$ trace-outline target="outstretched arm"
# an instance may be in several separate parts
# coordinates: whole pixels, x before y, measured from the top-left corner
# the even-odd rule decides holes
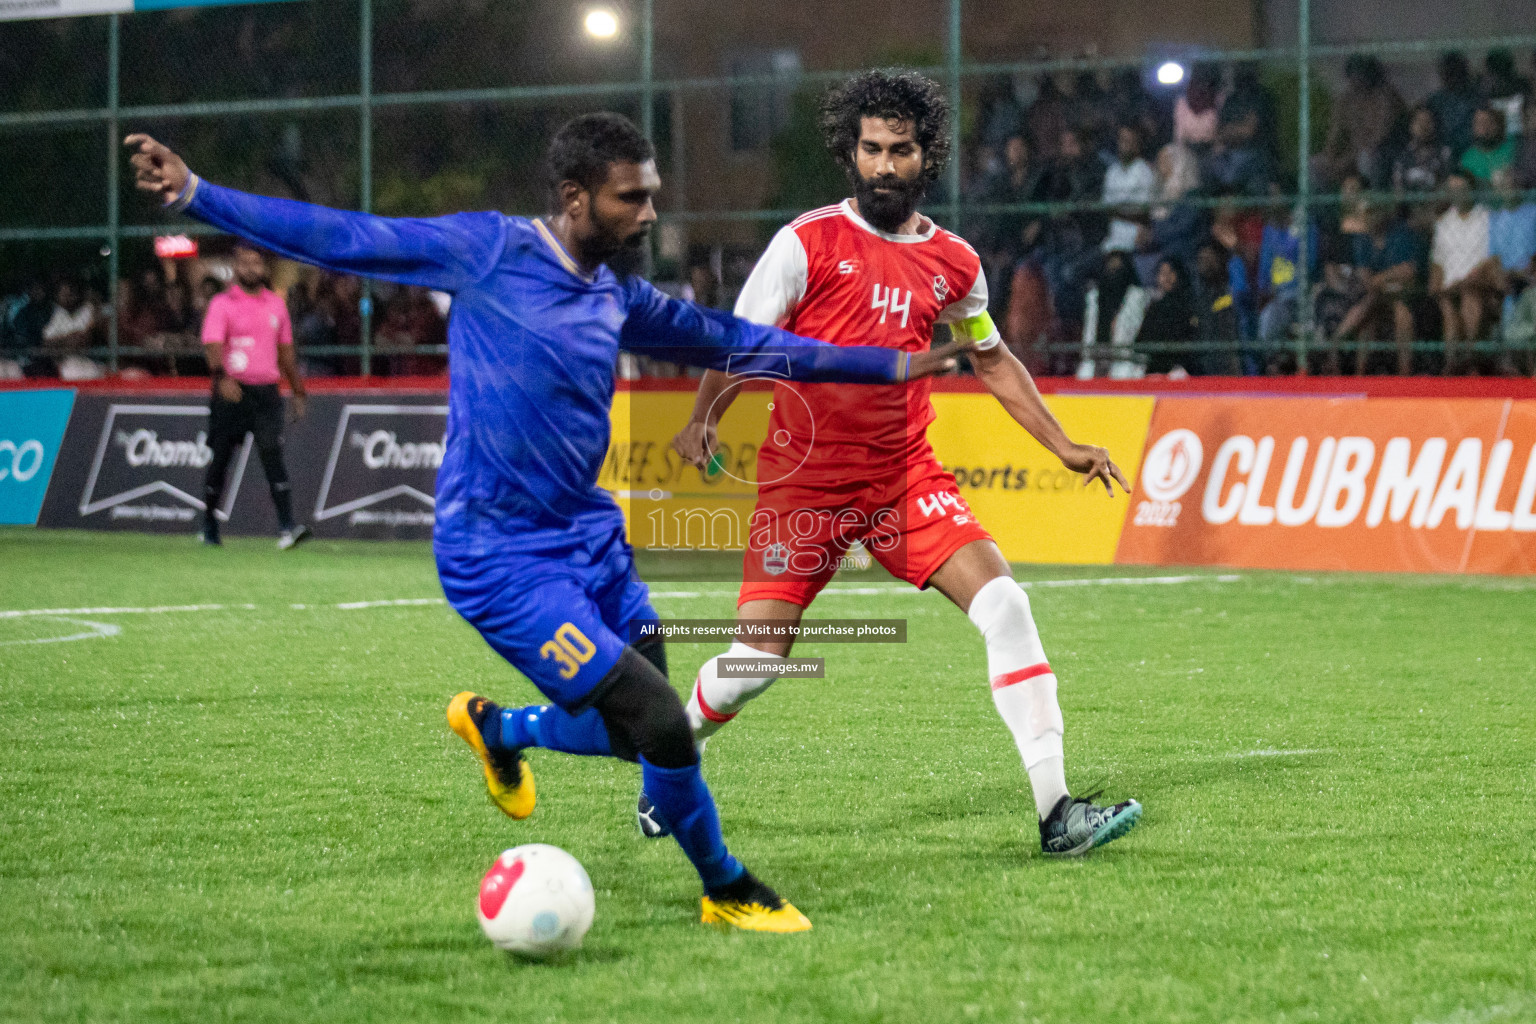
[[[804,295],[808,281],[808,258],[802,242],[793,228],[786,226],[777,232],[745,282],[734,308],[734,315],[757,324],[783,327]],[[672,446],[685,460],[702,469],[706,468],[718,445],[717,425],[742,389],[731,387],[731,379],[721,370],[708,370],[700,382],[692,417],[673,439]]]
[[[839,347],[750,322],[725,313],[667,297],[646,282],[637,280],[628,285],[628,315],[619,341],[622,348],[668,361],[726,371],[729,376],[748,376],[813,381],[837,381],[859,383],[899,383],[951,369],[960,344],[915,354],[882,348],[858,346]]]
[[[261,197],[214,185],[197,177],[175,153],[146,134],[134,134],[126,139],[139,188],[158,196],[173,209],[264,246],[281,255],[334,271],[419,285],[452,292],[471,285],[491,271],[505,244],[506,221],[497,213],[470,213],[427,219],[384,218],[281,199]]]
[[[979,378],[1015,421],[1068,468],[1085,476],[1085,484],[1096,479],[1102,482],[1111,496],[1114,492],[1112,480],[1129,494],[1130,487],[1121,470],[1112,462],[1106,448],[1073,442],[1043,400],[1026,368],[1003,344],[995,344],[988,349],[972,351],[970,358]]]

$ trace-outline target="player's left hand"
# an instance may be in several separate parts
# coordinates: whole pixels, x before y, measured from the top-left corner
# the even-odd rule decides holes
[[[1102,482],[1111,497],[1114,493],[1112,482],[1117,482],[1126,493],[1130,493],[1130,487],[1121,470],[1112,461],[1107,449],[1092,445],[1074,444],[1061,454],[1061,460],[1066,467],[1085,476],[1085,486],[1096,479]]]
[[[289,406],[289,422],[296,422],[303,419],[307,413],[307,396],[301,393],[291,395]]]
[[[967,339],[953,342],[926,351],[912,354],[908,370],[908,380],[915,380],[926,377],[947,373],[954,370],[957,366],[956,355],[974,348],[976,343]]]

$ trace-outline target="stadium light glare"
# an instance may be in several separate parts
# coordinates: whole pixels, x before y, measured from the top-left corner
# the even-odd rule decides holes
[[[619,27],[618,18],[612,10],[605,8],[594,8],[585,15],[584,26],[588,35],[596,39],[605,40],[611,39],[617,35]]]
[[[1185,78],[1185,68],[1177,62],[1173,61],[1163,62],[1157,69],[1156,74],[1157,81],[1162,85],[1171,87],[1180,84]]]

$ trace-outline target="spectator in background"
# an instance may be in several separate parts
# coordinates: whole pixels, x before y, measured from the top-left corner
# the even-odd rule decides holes
[[[689,267],[687,275],[688,290],[693,295],[691,300],[701,305],[713,308],[720,308],[724,293],[724,285],[717,277],[709,260],[694,261]]]
[[[205,273],[197,282],[192,291],[192,304],[195,316],[195,320],[199,330],[205,317],[211,301],[222,289],[220,281],[211,275]]]
[[[198,315],[193,305],[191,291],[186,281],[178,280],[170,283],[165,288],[159,310],[159,328],[156,334],[164,351],[198,353],[201,344],[198,334],[203,318]]]
[[[159,324],[158,312],[151,297],[146,295],[142,283],[125,277],[118,282],[116,300],[119,345],[128,348],[138,348],[143,346],[147,338],[158,330]]]
[[[1516,187],[1523,189],[1536,189],[1536,102],[1527,105],[1524,116],[1525,120],[1525,129],[1522,135],[1521,145],[1514,167],[1514,179]]]
[[[1110,222],[1108,232],[1102,246],[1105,251],[1131,252],[1135,249],[1140,230],[1147,222],[1149,205],[1155,197],[1157,178],[1151,167],[1142,156],[1140,134],[1134,126],[1122,125],[1117,132],[1117,158],[1105,171],[1102,196],[1103,203],[1117,207]]]
[[[1187,88],[1175,101],[1173,142],[1193,149],[1199,156],[1217,140],[1220,112],[1220,74],[1217,66],[1200,62],[1192,68]]]
[[[1072,127],[1062,132],[1057,145],[1057,154],[1045,176],[1044,189],[1048,199],[1061,202],[1097,202],[1100,198],[1104,167],[1085,145],[1082,133]]]
[[[179,279],[166,284],[157,311],[157,328],[144,342],[149,350],[166,355],[169,371],[174,375],[196,374],[202,372],[204,360],[199,332],[206,317],[195,308],[192,288],[186,280]]]
[[[1491,213],[1489,225],[1490,254],[1497,263],[1503,300],[1501,319],[1507,326],[1517,320],[1516,307],[1521,295],[1530,289],[1536,278],[1536,202],[1522,202],[1511,172],[1507,169],[1494,174],[1494,184],[1502,196],[1501,205]],[[1498,368],[1500,373],[1515,373],[1517,369],[1509,351],[1510,331],[1506,329],[1500,333],[1505,346],[1501,353]]]
[[[982,116],[978,134],[978,144],[983,148],[995,150],[1001,147],[1009,137],[1017,133],[1023,124],[1024,112],[1015,95],[1012,81],[1005,76],[988,83],[979,101]]]
[[[16,293],[0,296],[0,380],[21,379],[24,375],[22,360],[27,357],[15,329],[14,316],[30,301],[24,289]]]
[[[1000,283],[999,300],[1005,308],[1015,265],[1035,249],[1041,240],[1042,220],[1039,214],[1001,213],[986,218],[975,236],[989,279]],[[1013,135],[1004,142],[1002,163],[979,184],[977,197],[980,202],[1000,205],[1036,202],[1040,197],[1044,170],[1031,156],[1029,146],[1023,135]]]
[[[1372,206],[1367,214],[1366,233],[1354,236],[1352,264],[1360,295],[1331,336],[1324,366],[1324,373],[1339,373],[1339,345],[1353,336],[1362,342],[1375,340],[1379,331],[1390,330],[1398,347],[1398,374],[1411,374],[1414,319],[1411,303],[1418,292],[1420,245],[1418,239],[1406,224],[1392,217],[1386,207]],[[1369,347],[1362,343],[1357,350],[1356,373],[1364,373],[1369,359]]]
[[[1516,153],[1516,140],[1508,136],[1505,129],[1504,116],[1501,111],[1485,106],[1476,112],[1473,123],[1473,143],[1462,155],[1459,166],[1479,188],[1491,185],[1494,172],[1513,165]]]
[[[1138,277],[1145,282],[1155,280],[1158,262],[1166,255],[1178,260],[1186,268],[1193,265],[1198,245],[1205,232],[1207,220],[1206,211],[1188,200],[1199,184],[1198,163],[1191,150],[1176,144],[1169,144],[1159,152],[1157,162],[1158,186],[1156,198],[1157,205],[1152,209],[1148,229],[1139,240],[1136,261]]]
[[[1049,164],[1056,159],[1062,135],[1071,125],[1068,114],[1069,100],[1058,87],[1056,75],[1042,74],[1039,80],[1037,97],[1025,116],[1025,129],[1031,152],[1044,164]]]
[[[296,353],[302,356],[304,376],[332,376],[340,374],[339,357],[329,353],[323,354],[313,351],[337,346],[337,331],[334,313],[334,299],[331,276],[324,273],[317,273],[305,279],[301,278],[289,291],[290,317],[292,321]]]
[[[1445,374],[1460,372],[1466,360],[1459,349],[1462,342],[1476,342],[1482,330],[1484,314],[1502,290],[1502,276],[1490,248],[1490,214],[1487,208],[1473,200],[1472,183],[1466,174],[1459,172],[1447,178],[1446,187],[1452,198],[1451,204],[1436,223],[1431,256],[1429,294],[1438,302],[1443,324]]]
[[[1522,131],[1524,110],[1529,101],[1532,89],[1530,80],[1518,74],[1513,54],[1507,49],[1496,49],[1489,52],[1485,59],[1485,73],[1483,91],[1486,106],[1498,111],[1502,116],[1508,133],[1512,136],[1518,136]]]
[[[1156,144],[1167,137],[1164,113],[1143,87],[1140,72],[1135,68],[1122,68],[1114,71],[1104,92],[1104,104],[1110,123],[1117,125],[1130,125],[1138,130],[1144,153],[1158,148]]]
[[[1453,157],[1457,158],[1472,143],[1472,123],[1475,112],[1482,104],[1482,99],[1469,62],[1463,54],[1452,50],[1441,55],[1438,66],[1440,87],[1426,99],[1425,106],[1432,112],[1438,127],[1441,140],[1450,147]]]
[[[385,305],[384,321],[376,333],[376,343],[382,353],[389,353],[385,362],[390,376],[426,375],[436,372],[442,364],[442,356],[415,352],[420,347],[446,345],[445,324],[430,296],[428,289],[418,286],[405,286],[397,289]]]
[[[1228,264],[1230,290],[1235,301],[1241,340],[1252,341],[1257,335],[1257,312],[1254,286],[1262,241],[1264,222],[1263,216],[1250,209],[1243,209],[1230,202],[1222,202],[1215,209],[1209,234],[1231,255]]]
[[[1392,173],[1392,187],[1399,192],[1427,192],[1436,191],[1455,165],[1451,148],[1441,140],[1433,110],[1426,104],[1415,108],[1409,120],[1409,135],[1407,143],[1394,159]]]
[[[1245,62],[1234,67],[1232,90],[1221,103],[1216,143],[1202,164],[1203,177],[1209,185],[1236,194],[1255,196],[1264,195],[1274,175],[1276,135],[1276,124],[1273,100],[1260,82],[1256,66]]]
[[[1233,255],[1214,239],[1209,239],[1201,245],[1197,253],[1194,292],[1195,320],[1195,339],[1212,346],[1198,353],[1190,360],[1196,372],[1204,374],[1233,375],[1258,373],[1258,363],[1254,354],[1240,349],[1238,345],[1241,334],[1236,301],[1232,292],[1229,269]]]
[[[1266,365],[1272,362],[1275,353],[1285,346],[1299,314],[1300,297],[1298,274],[1301,237],[1296,213],[1282,202],[1276,202],[1269,209],[1261,240],[1257,279],[1259,313],[1258,330],[1261,357]],[[1316,223],[1309,223],[1307,244],[1310,266],[1321,266]],[[1262,372],[1257,367],[1249,367],[1250,372]]]
[[[1368,233],[1370,204],[1364,196],[1365,183],[1359,174],[1350,174],[1342,182],[1340,188],[1340,202],[1338,213],[1337,231],[1341,236],[1352,237]]]
[[[1088,277],[1094,270],[1105,231],[1103,214],[1094,213],[1063,213],[1051,216],[1044,230],[1039,256],[1057,316],[1075,333],[1083,311]],[[1042,196],[1046,201],[1096,203],[1101,195],[1102,165],[1096,157],[1086,151],[1078,132],[1069,128],[1061,134],[1057,155],[1044,179]]]
[[[1176,259],[1164,258],[1157,265],[1152,298],[1146,309],[1137,338],[1138,345],[1190,342],[1196,339],[1196,309],[1187,271]],[[1157,351],[1148,354],[1148,371],[1165,374],[1189,358],[1175,351]]]
[[[1111,162],[1110,157],[1114,147],[1116,125],[1110,120],[1106,95],[1100,87],[1095,73],[1086,70],[1077,73],[1075,82],[1072,126],[1078,133],[1087,151],[1099,157],[1104,164]],[[1082,56],[1092,57],[1091,53]]]
[[[1318,261],[1321,271],[1319,283],[1313,287],[1313,326],[1319,336],[1331,339],[1341,336],[1340,329],[1349,313],[1364,296],[1364,291],[1352,264],[1353,259],[1352,244],[1339,236],[1333,236],[1326,243]]]
[[[66,380],[96,379],[104,375],[104,368],[82,354],[92,346],[93,332],[98,319],[95,304],[90,302],[83,289],[71,279],[60,281],[55,293],[55,303],[50,318],[42,331],[43,347],[57,368],[57,375]]]
[[[1401,129],[1405,108],[1402,98],[1387,80],[1385,70],[1378,58],[1356,53],[1347,59],[1345,65],[1346,89],[1335,103],[1323,152],[1318,160],[1321,177],[1328,182],[1338,182],[1351,173],[1358,173],[1372,188],[1385,187],[1391,167],[1385,158],[1387,145]]]
[[[43,331],[52,316],[52,309],[47,290],[42,281],[34,278],[28,281],[19,295],[12,298],[4,311],[6,341],[13,360],[25,376],[43,376],[53,373],[51,361],[38,355],[43,343]]]
[[[349,275],[330,276],[330,286],[326,295],[337,346],[354,347],[361,346],[362,334],[362,324],[360,306],[362,295],[362,279]],[[341,375],[356,375],[361,373],[361,362],[358,356],[339,356],[334,359],[337,373]]]
[[[1127,365],[1135,365],[1131,351],[1146,307],[1147,292],[1139,286],[1128,252],[1108,251],[1094,274],[1093,286],[1088,290],[1083,329],[1084,354],[1077,370],[1080,379],[1103,375],[1120,376]]]

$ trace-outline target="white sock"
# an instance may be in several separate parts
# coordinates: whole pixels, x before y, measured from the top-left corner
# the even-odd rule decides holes
[[[718,664],[721,658],[737,659],[744,658],[768,662],[783,661],[782,656],[763,653],[736,641],[728,651],[707,661],[700,671],[686,709],[695,740],[700,745],[734,717],[747,703],[767,690],[778,677],[777,673],[742,677],[720,678]]]
[[[995,706],[1013,735],[1030,780],[1039,817],[1043,820],[1062,797],[1069,795],[1064,776],[1063,743],[1064,724],[1057,698],[1057,681],[1049,666],[1023,589],[1010,577],[997,577],[980,588],[967,613],[982,634],[987,647],[989,676]]]

